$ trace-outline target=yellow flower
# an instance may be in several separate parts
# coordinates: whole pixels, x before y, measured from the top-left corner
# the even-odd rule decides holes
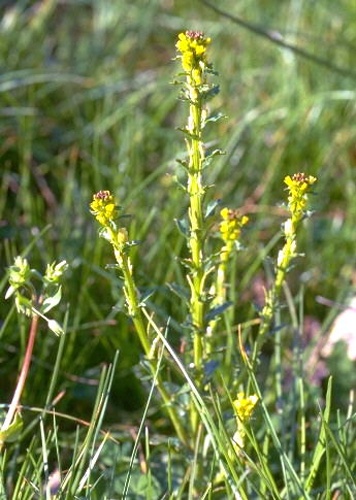
[[[248,221],[248,216],[243,216],[241,217],[236,210],[231,210],[225,207],[219,212],[223,220],[220,224],[220,233],[221,237],[225,243],[237,241],[241,233],[241,229]]]
[[[283,182],[287,185],[289,193],[288,200],[288,205],[293,217],[300,217],[306,209],[307,205],[308,198],[307,194],[310,190],[310,187],[316,182],[316,178],[310,175],[308,176],[303,173],[298,173],[291,176],[286,176]]]
[[[233,406],[235,411],[237,424],[237,429],[234,435],[232,441],[235,449],[238,455],[243,447],[244,449],[245,442],[245,438],[246,434],[245,427],[246,423],[250,420],[251,416],[258,401],[257,395],[246,396],[244,392],[240,392],[237,396],[237,400],[233,401]]]
[[[178,41],[176,44],[176,48],[181,54],[180,56],[183,70],[190,74],[193,85],[201,85],[203,82],[203,72],[208,64],[206,54],[207,46],[211,43],[211,38],[206,38],[202,32],[198,31],[187,31],[183,33],[178,34]]]
[[[93,195],[93,200],[90,205],[91,212],[95,217],[100,224],[105,227],[109,226],[115,217],[116,207],[115,201],[113,195],[108,191],[100,191]]]
[[[128,236],[128,232],[126,228],[120,228],[117,233],[117,242],[120,247],[124,247],[127,242],[128,244],[129,239]]]
[[[236,414],[240,422],[245,422],[249,421],[255,407],[258,401],[257,395],[252,395],[246,397],[244,391],[237,394],[237,399],[233,401],[233,406]]]

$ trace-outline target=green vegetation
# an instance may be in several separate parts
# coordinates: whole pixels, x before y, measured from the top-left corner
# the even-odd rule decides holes
[[[0,148],[0,258],[1,266],[0,381],[0,498],[91,499],[311,499],[352,498],[356,497],[355,360],[350,359],[342,342],[330,352],[323,349],[335,317],[353,295],[356,284],[355,263],[356,178],[355,9],[354,2],[242,1],[223,0],[217,9],[204,1],[140,0],[22,1],[1,5]]]

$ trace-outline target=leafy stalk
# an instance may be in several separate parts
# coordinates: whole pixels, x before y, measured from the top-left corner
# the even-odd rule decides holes
[[[190,256],[190,273],[187,278],[191,290],[189,305],[193,337],[193,360],[197,375],[200,376],[204,356],[205,312],[206,307],[205,284],[206,277],[204,247],[204,227],[203,206],[205,190],[203,179],[203,170],[205,157],[202,136],[205,119],[204,101],[209,87],[206,81],[206,71],[209,67],[206,56],[206,51],[211,39],[205,38],[202,32],[188,31],[185,33],[181,33],[178,38],[177,47],[186,79],[184,83],[183,93],[184,97],[189,103],[189,112],[188,121],[185,130],[187,137],[186,141],[188,157],[187,172],[187,192],[189,200],[188,218],[189,222],[188,245]]]
[[[281,292],[282,287],[294,258],[298,256],[296,239],[297,231],[302,221],[307,214],[308,194],[312,185],[316,182],[316,178],[312,176],[308,176],[303,173],[298,173],[291,176],[287,176],[284,180],[289,193],[288,198],[288,208],[290,213],[290,217],[283,225],[283,231],[285,239],[285,243],[278,255],[274,282],[271,289],[267,292],[265,304],[261,314],[261,321],[259,331],[259,336],[255,345],[253,359],[257,358],[259,348],[265,336],[271,327],[274,315]]]
[[[107,240],[112,246],[117,264],[122,273],[124,294],[125,294],[127,314],[132,319],[143,350],[149,361],[149,366],[153,377],[155,377],[158,390],[164,402],[168,415],[177,434],[182,443],[186,443],[187,439],[184,428],[176,410],[171,403],[171,396],[165,386],[159,373],[157,373],[157,361],[154,357],[147,326],[142,313],[143,304],[140,300],[139,294],[134,279],[132,266],[129,254],[130,247],[135,243],[129,241],[127,229],[118,227],[115,221],[116,215],[118,208],[112,195],[109,191],[100,191],[94,195],[92,203],[90,205],[91,211],[97,221],[101,224],[100,235]]]

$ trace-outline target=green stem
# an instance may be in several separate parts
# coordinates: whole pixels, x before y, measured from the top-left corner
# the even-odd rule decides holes
[[[144,351],[148,359],[151,372],[156,379],[157,388],[164,402],[167,412],[178,437],[183,444],[187,444],[187,437],[177,413],[171,403],[171,396],[165,387],[159,373],[157,373],[157,362],[152,358],[151,351],[151,346],[142,312],[137,290],[132,273],[131,263],[127,254],[121,251],[115,253],[124,277],[124,289],[127,305],[128,313],[132,320]]]
[[[252,361],[253,365],[254,365],[260,350],[261,345],[271,326],[281,292],[282,287],[287,275],[288,269],[292,260],[295,255],[295,243],[297,227],[301,219],[301,215],[298,217],[293,217],[292,213],[291,224],[293,229],[292,233],[288,234],[285,241],[278,264],[274,283],[271,289],[267,294],[266,298],[266,302],[261,315],[262,317],[258,336],[254,346]]]
[[[203,340],[202,336],[204,333],[204,302],[203,304],[204,268],[203,233],[203,212],[202,207],[204,194],[204,190],[202,178],[202,167],[204,156],[201,138],[202,125],[201,121],[202,105],[197,89],[193,89],[191,93],[192,97],[196,96],[190,104],[189,131],[191,135],[190,143],[188,145],[188,152],[190,157],[188,173],[189,218],[190,228],[189,246],[191,254],[192,267],[191,288],[190,307],[193,331],[194,364],[198,374],[201,370],[203,357],[204,357]]]
[[[190,134],[190,139],[187,144],[189,159],[187,190],[189,198],[189,215],[190,232],[188,244],[191,256],[191,274],[188,278],[191,290],[190,303],[190,309],[193,337],[193,360],[196,373],[195,377],[198,385],[201,385],[203,360],[205,355],[204,342],[205,327],[204,322],[205,309],[204,304],[204,295],[205,273],[204,267],[203,208],[204,190],[202,174],[204,157],[203,145],[201,140],[202,132],[202,101],[199,88],[189,85],[190,105],[190,112],[187,129]],[[194,436],[198,429],[199,417],[196,407],[192,400],[190,411],[192,429]]]
[[[151,344],[150,344],[140,308],[138,295],[133,278],[131,270],[131,265],[128,256],[124,254],[122,257],[120,264],[124,279],[124,288],[129,316],[131,317],[140,341],[146,355],[149,356],[151,348]]]
[[[213,308],[214,307],[224,304],[226,300],[226,283],[227,263],[232,250],[232,245],[224,245],[220,253],[220,261],[217,268],[216,273],[216,278],[215,283],[212,288],[212,293],[215,297],[211,304]],[[212,338],[219,320],[215,318],[210,321],[207,329],[208,331],[206,346],[207,353],[210,353],[212,349]]]

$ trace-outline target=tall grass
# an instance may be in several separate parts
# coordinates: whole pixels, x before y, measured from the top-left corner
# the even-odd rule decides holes
[[[0,259],[3,271],[0,290],[5,298],[9,268],[20,253],[42,274],[48,262],[66,260],[70,266],[64,277],[61,303],[51,312],[66,332],[58,339],[41,320],[21,405],[22,424],[1,451],[0,490],[2,498],[52,498],[59,480],[58,498],[322,498],[355,497],[354,364],[341,344],[326,360],[320,356],[321,346],[339,309],[355,291],[355,177],[354,6],[352,1],[308,3],[300,0],[261,2],[221,2],[218,7],[229,15],[219,14],[202,2],[139,1],[48,2],[18,2],[2,6],[0,55],[3,72],[0,81],[1,134]],[[187,271],[181,261],[189,257],[186,240],[174,221],[184,219],[188,201],[176,184],[186,179],[175,158],[187,159],[184,139],[176,128],[185,126],[187,109],[177,98],[175,51],[176,35],[187,29],[203,30],[212,40],[209,56],[218,72],[219,94],[209,103],[210,113],[221,111],[226,117],[206,127],[204,140],[210,149],[224,150],[204,173],[210,197],[250,217],[241,240],[242,248],[231,260],[227,288],[233,306],[225,310],[214,339],[219,351],[206,366],[203,385],[189,365],[189,302],[182,301]],[[280,228],[286,219],[284,177],[300,170],[319,178],[314,196],[308,195],[315,212],[298,233],[298,251],[306,256],[296,259],[282,290],[278,314],[281,328],[268,333],[255,367],[249,363],[264,300],[283,241]],[[97,237],[97,227],[88,209],[93,194],[108,188],[122,204],[131,239],[141,242],[130,250],[137,288],[146,301],[145,320],[155,341],[155,366],[149,367],[131,321],[126,318],[123,284],[109,244]],[[29,319],[17,313],[10,300],[1,302],[0,351],[0,400],[5,419],[27,346]],[[233,403],[239,390],[248,388],[260,398],[249,423],[243,429],[245,448],[239,451],[231,441],[237,429]],[[200,418],[189,443],[178,439],[155,385],[161,376],[173,406],[189,433],[189,411]],[[273,42],[273,38],[297,47],[329,64],[321,64]],[[237,17],[272,35],[272,41],[236,22]]]

